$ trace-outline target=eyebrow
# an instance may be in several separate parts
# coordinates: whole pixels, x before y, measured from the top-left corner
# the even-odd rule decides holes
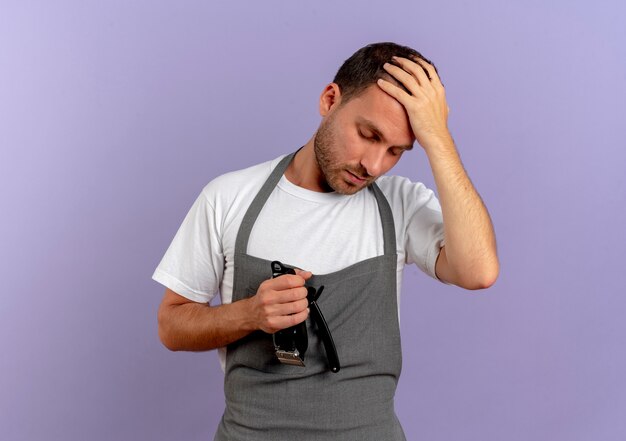
[[[367,119],[362,117],[358,117],[357,122],[365,126],[373,132],[384,142],[385,138],[381,132],[374,124],[374,123]],[[404,145],[392,146],[392,147],[405,149],[406,150],[413,150],[413,144],[410,145]]]

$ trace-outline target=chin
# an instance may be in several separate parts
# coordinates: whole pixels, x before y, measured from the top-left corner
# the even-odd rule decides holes
[[[340,194],[345,195],[352,195],[364,189],[370,185],[374,181],[369,181],[364,184],[359,186],[354,184],[346,183],[348,182],[333,183],[330,187],[335,191]]]
[[[334,169],[327,172],[322,171],[326,185],[329,191],[334,191],[337,193],[344,195],[352,195],[362,190],[372,184],[376,180],[374,179],[368,180],[360,184],[353,183],[346,180],[342,177],[344,169]]]

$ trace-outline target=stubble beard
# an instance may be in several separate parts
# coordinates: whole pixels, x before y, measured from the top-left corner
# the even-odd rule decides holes
[[[336,152],[337,148],[335,134],[334,121],[334,117],[332,116],[323,121],[316,133],[314,140],[314,149],[316,160],[324,178],[328,190],[333,190],[340,194],[351,195],[372,184],[376,178],[369,178],[363,183],[359,185],[348,182],[343,177],[345,170],[349,171],[359,177],[366,176],[366,171],[360,166],[351,166],[339,162],[336,158]]]

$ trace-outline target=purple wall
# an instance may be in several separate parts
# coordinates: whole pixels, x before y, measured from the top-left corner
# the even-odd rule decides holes
[[[223,408],[222,376],[215,353],[170,353],[158,342],[156,313],[164,288],[150,278],[200,188],[217,175],[290,152],[307,141],[319,123],[317,98],[343,60],[366,43],[390,40],[415,47],[436,63],[446,87],[451,112],[449,124],[469,175],[488,206],[496,228],[502,274],[492,289],[475,292],[436,283],[414,267],[406,270],[402,317],[404,364],[396,408],[409,439],[483,441],[619,441],[626,439],[626,349],[625,292],[626,159],[624,2],[457,1],[376,3],[369,6],[362,2],[176,2],[138,1],[3,1],[0,10],[0,192],[2,202],[0,264],[4,292],[0,300],[0,440],[211,440]],[[434,186],[426,155],[420,150],[404,158],[394,171]]]

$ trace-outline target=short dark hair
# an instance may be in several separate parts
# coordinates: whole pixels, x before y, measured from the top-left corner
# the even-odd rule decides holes
[[[341,106],[360,94],[368,87],[376,82],[381,77],[385,79],[390,80],[410,94],[407,89],[388,74],[383,67],[385,62],[396,64],[391,57],[394,55],[410,59],[416,56],[422,59],[435,67],[433,63],[427,59],[420,53],[414,49],[391,42],[379,42],[370,44],[358,50],[341,65],[333,80],[339,87],[341,94]]]

